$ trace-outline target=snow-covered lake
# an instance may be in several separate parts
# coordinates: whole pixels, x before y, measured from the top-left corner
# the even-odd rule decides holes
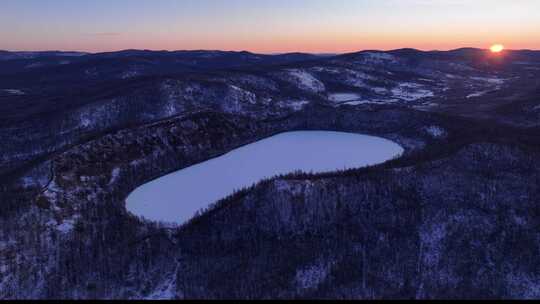
[[[128,210],[132,213],[150,220],[181,224],[187,221],[198,211],[242,188],[248,187],[266,178],[297,171],[321,173],[344,169],[358,168],[381,163],[403,154],[402,147],[391,141],[382,138],[358,134],[322,131],[299,131],[283,133],[236,149],[224,155],[161,177],[138,188],[128,196],[126,201]]]

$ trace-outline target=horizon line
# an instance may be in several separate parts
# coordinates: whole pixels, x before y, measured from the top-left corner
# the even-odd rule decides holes
[[[133,48],[122,49],[107,51],[93,51],[50,49],[46,50],[16,50],[0,49],[0,51],[15,53],[66,52],[64,53],[77,53],[93,55],[99,54],[114,53],[129,51],[165,52],[220,52],[243,53],[247,53],[263,55],[273,55],[298,54],[325,55],[342,55],[363,52],[391,52],[403,50],[412,50],[420,52],[449,52],[468,49],[487,51],[490,48],[468,47],[461,47],[444,50],[440,49],[431,49],[427,50],[409,47],[402,47],[404,48],[388,49],[361,49],[356,51],[336,52],[308,52],[302,51],[280,52],[258,52],[247,50],[208,49],[151,49],[141,48],[143,49]],[[505,49],[505,51],[540,51],[540,49],[533,49],[526,48],[522,49]]]

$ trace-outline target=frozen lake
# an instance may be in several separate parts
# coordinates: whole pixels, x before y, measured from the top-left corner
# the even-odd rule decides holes
[[[319,131],[300,131],[283,133],[236,149],[224,155],[159,178],[138,188],[127,197],[127,209],[132,213],[150,220],[181,224],[188,220],[198,211],[242,188],[248,187],[266,178],[299,170],[306,172],[322,173],[342,169],[358,168],[384,162],[402,154],[403,150],[398,144],[382,138],[350,133]]]

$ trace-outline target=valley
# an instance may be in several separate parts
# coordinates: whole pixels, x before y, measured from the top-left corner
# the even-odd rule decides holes
[[[510,51],[504,60],[494,60],[482,50],[464,49],[446,52],[427,52],[406,49],[387,52],[370,51],[323,57],[302,54],[266,56],[248,53],[212,52],[160,52],[132,51],[74,56],[59,56],[11,55],[1,62],[0,131],[3,141],[0,156],[0,298],[128,298],[247,299],[284,298],[378,299],[383,298],[533,298],[538,296],[540,171],[538,87],[536,67],[540,61],[539,52]],[[140,187],[181,170],[192,168],[281,134],[302,131],[344,132],[384,138],[394,149],[376,153],[377,161],[342,163],[347,158],[293,139],[285,145],[299,145],[329,159],[330,168],[317,158],[306,168],[322,168],[313,172],[291,172],[292,167],[263,174],[212,196],[210,206],[193,218],[191,209],[179,225],[172,226],[129,213],[129,194]],[[308,152],[300,149],[298,155],[290,155],[286,149],[282,152],[297,164]],[[268,159],[278,155],[263,146],[265,160],[252,160],[270,166]],[[338,147],[336,141],[322,145]],[[234,173],[223,178],[235,180]]]

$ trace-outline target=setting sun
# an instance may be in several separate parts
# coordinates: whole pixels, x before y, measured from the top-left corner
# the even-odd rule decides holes
[[[490,51],[491,49],[491,52],[495,53],[499,53],[503,51],[504,50],[504,46],[501,44],[496,44],[492,46],[491,45]]]

